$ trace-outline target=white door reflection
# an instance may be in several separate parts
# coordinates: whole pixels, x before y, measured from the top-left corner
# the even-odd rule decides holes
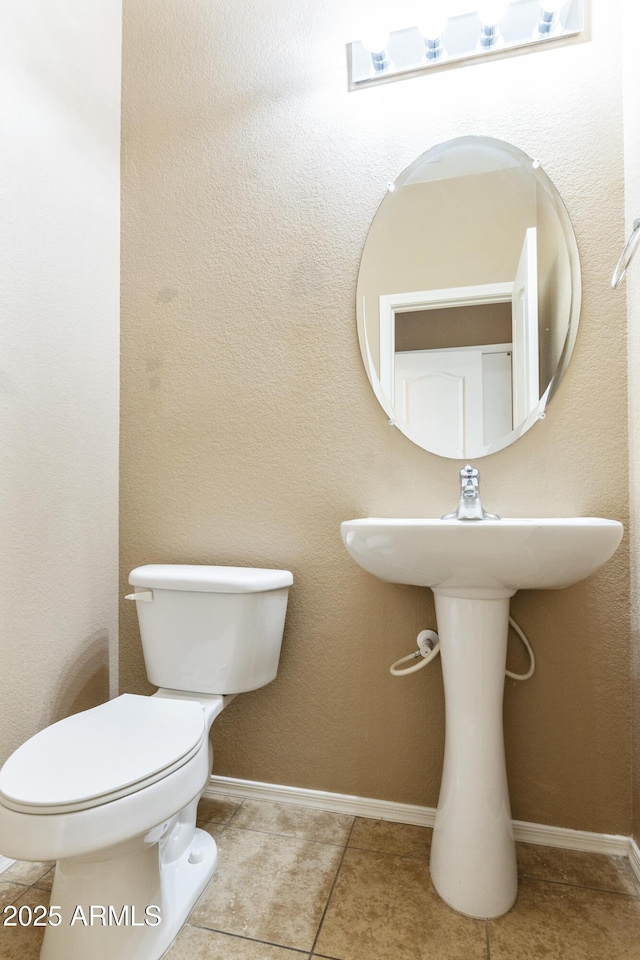
[[[381,388],[392,399],[394,419],[433,453],[460,458],[489,452],[536,410],[540,400],[538,338],[536,229],[530,227],[526,232],[514,282],[380,296],[380,338]]]
[[[512,300],[513,385],[513,421],[512,425],[514,429],[524,422],[537,405],[540,397],[537,268],[536,228],[529,228],[526,233],[515,278]]]
[[[476,450],[479,440],[487,448],[511,430],[512,407],[511,372],[511,344],[492,344],[479,347],[470,347],[447,350],[404,351],[395,354],[395,417],[410,428],[412,433],[422,436],[432,452],[444,456],[451,456],[452,441],[455,436],[455,458],[465,458],[470,445]]]

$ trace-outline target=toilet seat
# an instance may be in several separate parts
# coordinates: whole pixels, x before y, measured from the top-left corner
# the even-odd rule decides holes
[[[200,749],[208,734],[201,705],[197,702],[125,694],[102,705],[64,719],[41,731],[21,746],[8,760],[0,773],[0,804],[18,812],[47,815],[79,811],[107,803],[137,792],[172,773],[188,762]]]

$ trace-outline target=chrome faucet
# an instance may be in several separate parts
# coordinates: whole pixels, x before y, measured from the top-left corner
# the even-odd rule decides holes
[[[487,513],[482,506],[479,485],[480,475],[478,470],[470,465],[466,465],[460,472],[460,481],[461,487],[459,504],[456,512],[444,515],[441,519],[446,520],[450,519],[465,520],[484,520],[488,519],[499,520],[499,516]]]

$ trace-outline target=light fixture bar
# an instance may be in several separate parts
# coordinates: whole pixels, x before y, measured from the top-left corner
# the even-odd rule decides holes
[[[446,23],[441,37],[430,41],[415,27],[391,32],[384,52],[388,63],[380,69],[380,63],[372,64],[372,53],[359,41],[347,44],[349,87],[351,91],[380,83],[409,78],[434,70],[439,70],[492,57],[504,57],[527,48],[533,50],[569,42],[585,31],[585,0],[566,0],[559,10],[549,13],[546,8],[559,5],[557,0],[511,0],[499,26],[500,43],[493,45],[487,42],[492,27],[484,27],[476,11],[452,17]],[[549,23],[549,32],[543,31],[545,23]],[[444,47],[446,56],[440,54]]]

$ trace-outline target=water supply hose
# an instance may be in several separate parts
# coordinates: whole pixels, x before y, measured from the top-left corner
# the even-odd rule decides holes
[[[529,679],[535,671],[536,664],[534,652],[527,638],[522,630],[513,618],[509,617],[509,624],[519,637],[526,649],[529,655],[530,663],[528,671],[523,674],[517,674],[507,670],[505,672],[507,676],[515,680],[523,681]]]
[[[433,630],[423,630],[418,634],[417,641],[418,649],[411,654],[394,662],[390,668],[390,673],[394,676],[402,676],[417,672],[433,660],[440,653],[439,635]],[[509,617],[509,624],[517,634],[528,652],[530,663],[528,671],[523,674],[518,674],[505,669],[505,675],[514,680],[523,681],[529,679],[535,671],[536,662],[533,650],[525,634],[513,618]],[[414,660],[420,661],[411,666],[399,669],[401,665]]]
[[[422,630],[417,637],[418,650],[413,653],[394,662],[390,668],[390,673],[395,676],[402,676],[416,672],[424,667],[439,654],[440,650],[438,634],[434,631],[430,630]],[[421,658],[419,662],[412,666],[401,669],[398,669],[401,664],[417,659]]]

